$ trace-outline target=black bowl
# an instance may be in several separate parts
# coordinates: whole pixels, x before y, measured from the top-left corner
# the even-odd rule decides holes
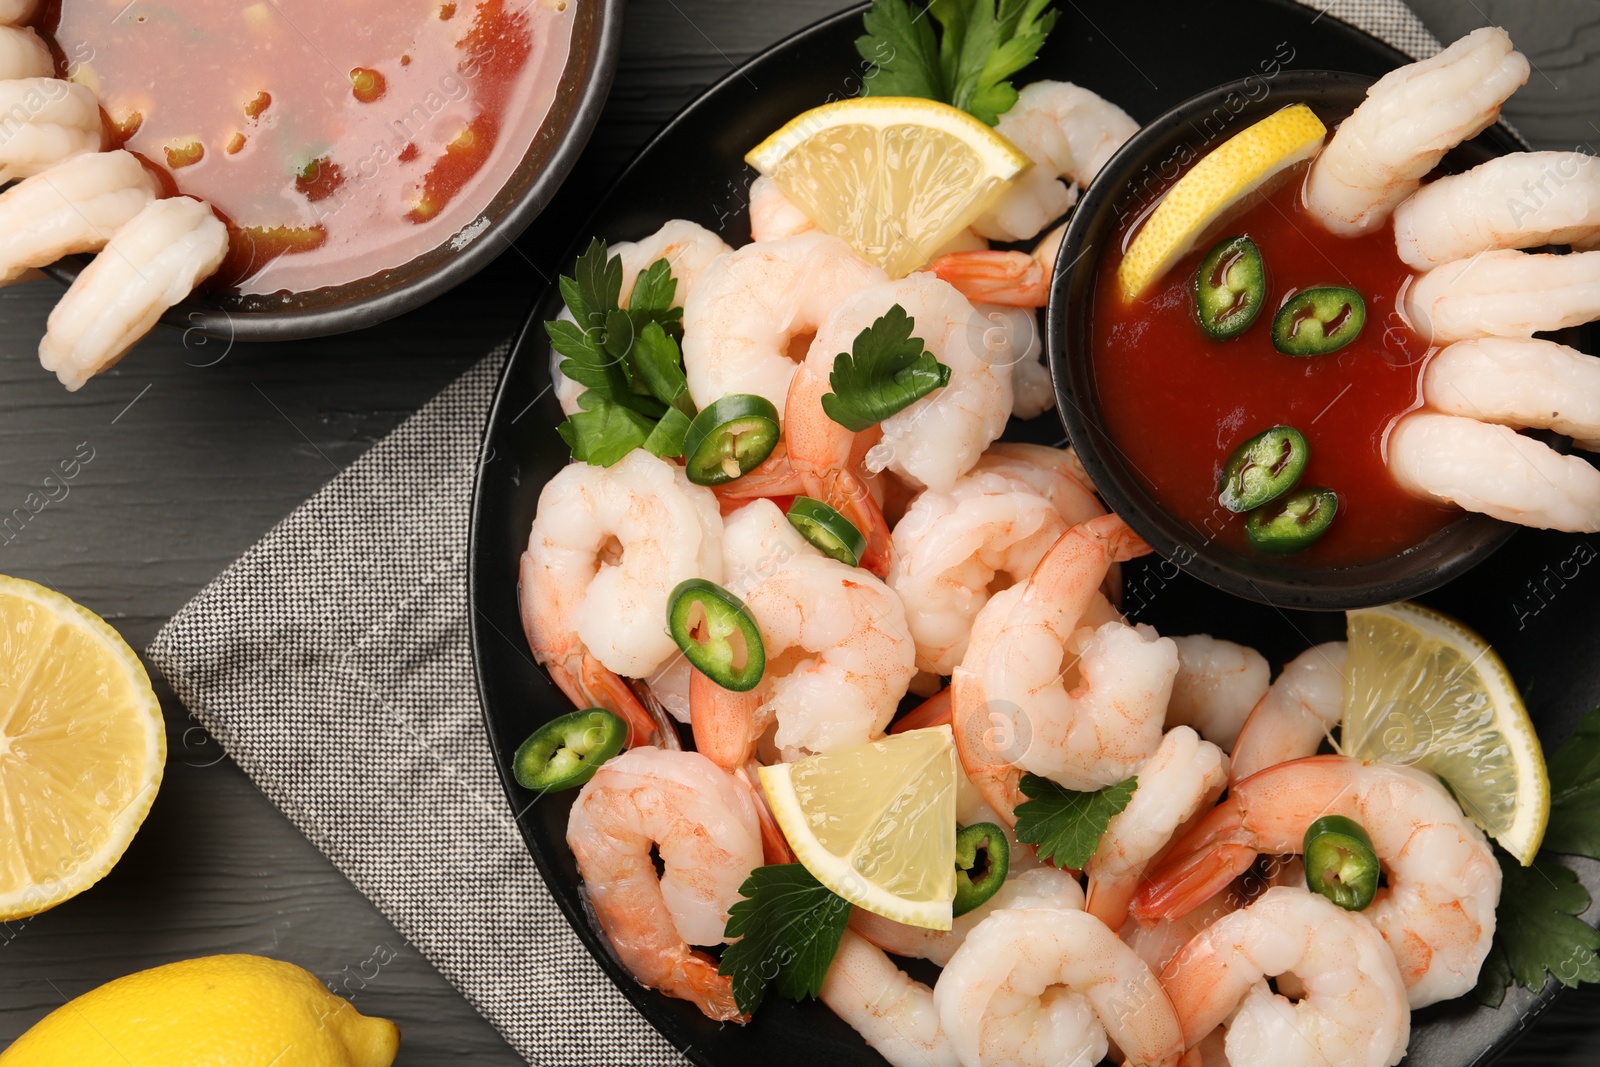
[[[447,236],[435,248],[402,265],[355,281],[300,293],[245,296],[230,290],[200,289],[162,315],[163,324],[228,341],[278,341],[330,335],[369,327],[422,305],[464,281],[489,264],[543,211],[576,163],[597,122],[611,86],[620,45],[624,0],[595,0],[577,5],[568,61],[549,112],[512,176],[476,216],[489,221],[487,227],[458,251]],[[70,256],[45,269],[47,274],[68,285],[90,261],[90,256]]]
[[[1061,416],[1073,445],[1106,502],[1161,555],[1194,576],[1232,595],[1273,605],[1318,610],[1346,609],[1403,600],[1434,589],[1487,558],[1513,534],[1515,527],[1483,515],[1465,514],[1421,543],[1391,557],[1351,566],[1317,567],[1294,561],[1246,555],[1221,545],[1204,530],[1175,516],[1158,502],[1101,425],[1090,356],[1091,310],[1099,255],[1117,237],[1124,219],[1148,208],[1177,175],[1177,161],[1198,157],[1227,137],[1295,101],[1308,105],[1331,129],[1362,101],[1373,77],[1334,71],[1282,72],[1269,83],[1258,77],[1227,83],[1186,100],[1141,128],[1102,169],[1079,202],[1062,242],[1050,296],[1045,339]],[[1451,154],[1444,166],[1462,169],[1523,147],[1503,127],[1494,127]]]

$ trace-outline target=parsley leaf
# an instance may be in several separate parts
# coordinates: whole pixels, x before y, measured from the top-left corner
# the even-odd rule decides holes
[[[579,409],[556,428],[568,445],[575,460],[603,467],[613,465],[634,449],[645,445],[655,425],[654,420],[608,399],[592,389],[579,397]]]
[[[880,422],[949,382],[951,371],[926,350],[921,339],[910,336],[915,322],[897,303],[855,338],[851,353],[837,354],[829,379],[833,391],[820,398],[824,411],[832,420],[856,433]]]
[[[764,998],[769,982],[775,978],[780,995],[792,1000],[818,996],[850,916],[850,904],[821,885],[801,864],[794,863],[757,867],[740,887],[742,898],[730,908],[725,936],[740,939],[727,947],[720,958],[719,975],[731,976],[733,993],[740,1012],[753,1013]]]
[[[920,96],[952,104],[992,126],[1015,104],[1018,95],[1008,78],[1033,62],[1059,15],[1049,8],[1053,0],[930,0],[925,10],[915,10],[907,0],[875,0],[863,20],[867,34],[855,42],[858,53],[874,67],[863,80],[863,94]],[[942,30],[937,40],[925,13],[932,16]]]
[[[1511,980],[1534,992],[1545,986],[1548,973],[1570,988],[1582,982],[1600,982],[1600,932],[1578,917],[1591,903],[1590,895],[1570,868],[1554,862],[1536,862],[1526,868],[1498,847],[1496,853],[1503,876],[1493,947],[1480,972],[1475,996],[1482,1004],[1498,1007]]]
[[[1600,859],[1600,707],[1590,711],[1579,723],[1572,737],[1557,750],[1548,763],[1551,792],[1551,808],[1543,846],[1553,851]]]
[[[1040,858],[1060,868],[1081,870],[1091,859],[1110,819],[1126,807],[1137,788],[1137,778],[1133,777],[1095,792],[1078,792],[1069,790],[1046,778],[1025,772],[1018,788],[1029,800],[1017,805],[1015,831],[1018,841],[1037,845]]]

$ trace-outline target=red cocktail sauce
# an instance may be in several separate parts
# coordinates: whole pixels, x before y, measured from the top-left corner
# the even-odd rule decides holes
[[[1340,495],[1339,513],[1323,539],[1291,560],[1313,566],[1348,565],[1390,556],[1419,543],[1461,514],[1414,497],[1396,484],[1383,463],[1383,443],[1392,420],[1418,405],[1418,381],[1428,350],[1396,310],[1396,297],[1412,271],[1398,259],[1390,226],[1355,239],[1333,236],[1300,206],[1301,182],[1297,177],[1229,223],[1225,235],[1246,234],[1258,245],[1266,264],[1268,293],[1261,315],[1242,336],[1221,342],[1207,338],[1197,321],[1192,288],[1194,275],[1210,243],[1186,257],[1136,301],[1123,303],[1115,278],[1127,236],[1098,264],[1092,332],[1092,365],[1101,416],[1108,434],[1160,503],[1206,538],[1246,555],[1255,555],[1244,534],[1244,519],[1217,504],[1221,468],[1238,443],[1274,425],[1290,424],[1306,435],[1312,452],[1301,486],[1328,486]],[[1335,353],[1307,358],[1282,355],[1271,344],[1271,318],[1283,301],[1298,290],[1321,285],[1344,285],[1362,292],[1367,304],[1367,323],[1358,339]]]

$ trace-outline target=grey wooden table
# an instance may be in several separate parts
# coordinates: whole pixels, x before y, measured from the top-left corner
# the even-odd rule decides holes
[[[283,345],[224,345],[163,330],[142,343],[122,366],[73,395],[39,370],[35,348],[59,288],[36,282],[0,291],[0,515],[10,515],[63,459],[93,450],[79,477],[19,531],[0,531],[0,571],[49,584],[106,616],[138,649],[191,596],[278,520],[516,327],[542,280],[538,263],[570,236],[547,223],[472,282],[409,316],[358,334]],[[354,991],[358,1008],[398,1020],[405,1034],[398,1063],[413,1066],[463,1060],[508,1067],[521,1060],[474,1011],[261,795],[194,722],[170,692],[162,691],[171,753],[165,784],[146,825],[114,873],[90,892],[34,920],[0,925],[0,1048],[62,1001],[124,973],[179,959],[221,952],[259,952],[291,960]],[[838,7],[840,0],[635,0],[628,7],[620,74],[598,131],[555,216],[568,221],[582,217],[596,192],[658,125],[737,62]],[[1413,0],[1424,21],[1445,41],[1491,21],[1507,27],[1536,70],[1507,113],[1537,148],[1600,145],[1600,3],[1595,0]],[[1568,994],[1531,1029],[1507,1062],[1588,1064],[1600,1053],[1600,990]],[[356,973],[373,956],[393,959],[368,981]]]

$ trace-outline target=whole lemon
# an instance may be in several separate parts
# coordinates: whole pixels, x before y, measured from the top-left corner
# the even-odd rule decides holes
[[[0,1067],[309,1067],[389,1067],[398,1051],[399,1029],[392,1021],[364,1016],[301,967],[263,957],[239,954],[214,956],[173,963],[114,980],[53,1011],[0,1054]]]

